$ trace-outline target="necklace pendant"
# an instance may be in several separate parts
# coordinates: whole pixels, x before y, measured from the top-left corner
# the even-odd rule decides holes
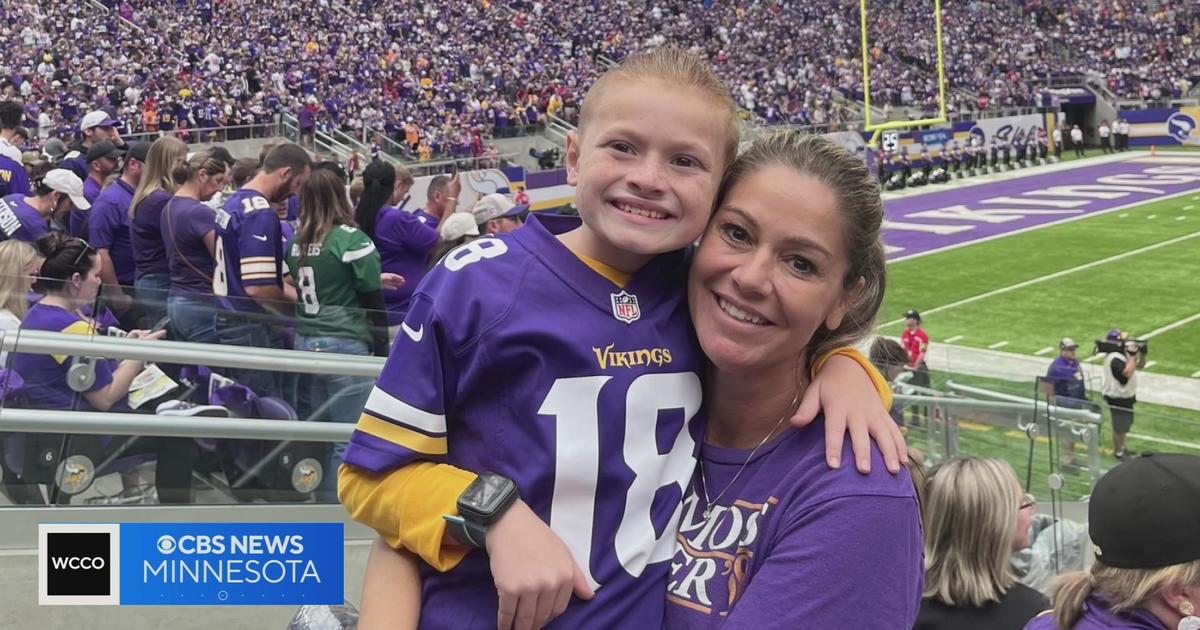
[[[709,519],[711,514],[712,508],[711,506],[704,508],[703,515],[703,517],[706,522]]]

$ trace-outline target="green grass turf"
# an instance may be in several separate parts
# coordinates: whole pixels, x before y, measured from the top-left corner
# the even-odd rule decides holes
[[[1069,335],[1090,349],[1090,342],[1115,327],[1139,336],[1200,313],[1200,274],[1196,273],[1200,252],[1199,236],[925,316],[924,327],[934,342],[961,335],[958,345],[984,347],[1007,340],[1004,351],[1031,355]],[[892,264],[889,268],[889,287],[879,321],[897,320],[908,307],[924,312],[940,306],[1200,231],[1200,191],[1182,196]],[[1188,376],[1200,370],[1200,324],[1199,320],[1155,337],[1151,342],[1152,372]],[[899,334],[903,324],[892,324],[879,329],[884,334]]]
[[[1200,412],[1170,408],[1146,403],[1137,403],[1135,421],[1127,447],[1134,452],[1175,452],[1200,454],[1200,449],[1167,444],[1132,437],[1142,435],[1200,445]],[[1029,441],[1025,435],[1008,428],[991,424],[984,414],[960,413],[955,414],[960,421],[959,452],[968,455],[1000,458],[1011,464],[1024,484],[1031,464]],[[1034,386],[1033,382],[1017,382],[991,378],[934,372],[931,376],[935,387],[943,390],[947,379],[957,383],[1025,397],[1033,397]],[[1029,491],[1046,500],[1050,494],[1046,481],[1051,469],[1051,446],[1044,431],[1033,449]],[[1100,437],[1102,470],[1110,469],[1119,463],[1112,457],[1111,426],[1108,411],[1099,395],[1093,393],[1093,399],[1105,417]],[[1090,494],[1091,484],[1090,472],[1085,471],[1079,474],[1065,474],[1064,500],[1076,501]],[[906,430],[909,445],[923,451],[928,450],[923,428],[911,427]],[[1086,462],[1086,452],[1083,445],[1078,445],[1076,451],[1079,462]]]

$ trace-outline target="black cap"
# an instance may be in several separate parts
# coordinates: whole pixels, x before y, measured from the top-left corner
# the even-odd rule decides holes
[[[1090,499],[1089,510],[1089,531],[1097,559],[1107,566],[1130,569],[1153,569],[1182,564],[1200,559],[1200,457],[1180,454],[1154,454],[1141,457],[1117,466],[1099,480]]]
[[[143,141],[139,141],[130,145],[127,152],[127,157],[145,163],[152,143]]]
[[[919,312],[914,309],[910,309],[905,312],[904,319],[913,319],[920,323],[921,319]]]
[[[100,141],[92,145],[88,150],[86,156],[86,161],[90,163],[96,160],[106,157],[110,157],[116,159],[121,157],[125,153],[112,143],[107,141]]]

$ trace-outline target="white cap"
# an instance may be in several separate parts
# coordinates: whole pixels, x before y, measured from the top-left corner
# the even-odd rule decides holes
[[[119,123],[110,117],[108,113],[102,110],[98,110],[87,113],[80,122],[80,130],[83,131],[97,127],[111,127],[115,126]]]
[[[448,242],[456,240],[464,236],[478,236],[480,233],[478,227],[472,214],[464,212],[458,212],[452,214],[441,222],[439,227],[439,231],[444,242]]]
[[[83,196],[83,182],[73,171],[63,168],[50,170],[43,179],[44,185],[54,191],[67,194],[75,207],[81,210],[88,210],[91,206],[90,202]]]
[[[475,204],[471,210],[478,224],[484,224],[493,219],[516,216],[527,208],[523,206],[517,207],[506,195],[499,193],[493,193],[481,197]]]

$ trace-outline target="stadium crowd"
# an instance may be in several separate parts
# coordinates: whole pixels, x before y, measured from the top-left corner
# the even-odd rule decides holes
[[[601,55],[618,61],[630,52],[670,42],[706,55],[748,115],[768,124],[838,125],[855,116],[859,107],[840,103],[862,99],[858,2],[844,0],[833,7],[761,0],[750,3],[614,0],[600,2],[501,0],[439,5],[380,0],[343,7],[292,0],[280,3],[127,0],[106,13],[86,3],[6,3],[0,10],[0,35],[8,44],[0,61],[1,89],[26,100],[26,125],[37,138],[67,137],[80,112],[102,106],[123,123],[125,133],[169,131],[191,141],[188,129],[271,124],[280,113],[294,114],[305,131],[338,129],[360,138],[368,128],[394,140],[384,146],[414,160],[483,155],[487,140],[537,129],[551,115],[573,120],[580,97],[603,67]],[[1200,80],[1200,16],[1170,1],[1153,11],[1140,10],[1131,0],[1077,2],[1028,0],[1023,3],[952,3],[942,8],[950,110],[1047,104],[1047,77],[1097,72],[1118,98],[1179,98]],[[869,16],[872,101],[886,108],[935,109],[937,101],[936,50],[932,38],[912,35],[932,31],[931,4],[922,0],[890,0]],[[255,131],[243,129],[220,137],[246,137]],[[254,28],[263,23],[279,24],[281,31]]]

